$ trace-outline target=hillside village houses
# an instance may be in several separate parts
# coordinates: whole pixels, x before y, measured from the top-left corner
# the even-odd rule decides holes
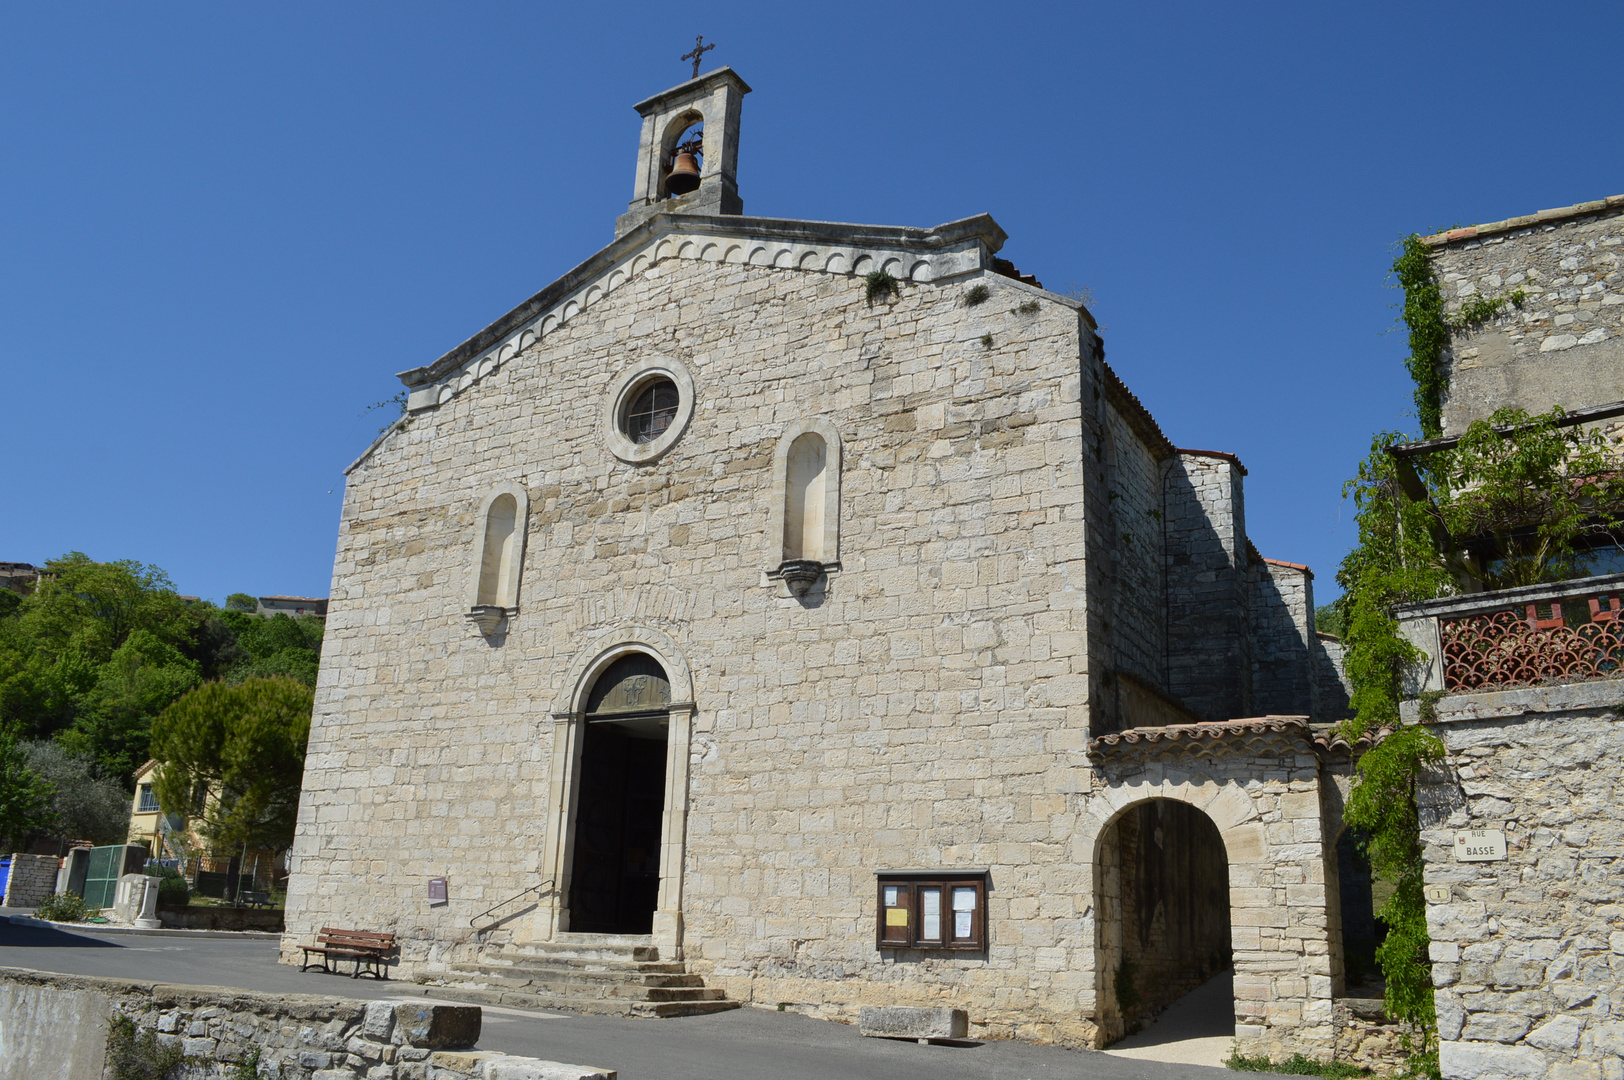
[[[404,371],[409,411],[349,468],[289,892],[284,959],[330,924],[399,934],[398,972],[480,1000],[618,1007],[661,1016],[757,1003],[849,1019],[865,1003],[950,1005],[968,1010],[973,1033],[1099,1045],[1232,965],[1236,1034],[1247,1051],[1329,1057],[1343,979],[1342,886],[1369,916],[1369,880],[1339,881],[1337,847],[1351,751],[1328,734],[1347,706],[1333,646],[1314,631],[1311,570],[1261,556],[1246,537],[1243,464],[1229,452],[1178,448],[1108,365],[1093,316],[1001,259],[1006,234],[985,214],[926,229],[748,217],[735,179],[746,82],[723,67],[644,100],[633,199],[607,246],[436,362]]]

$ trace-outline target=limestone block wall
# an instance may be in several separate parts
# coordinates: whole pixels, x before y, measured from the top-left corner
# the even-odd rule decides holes
[[[1346,675],[1343,658],[1345,649],[1341,641],[1333,635],[1316,632],[1312,645],[1313,678],[1315,682],[1316,718],[1328,722],[1340,721],[1352,713],[1349,705],[1352,689]]]
[[[1109,620],[1104,631],[1111,645],[1113,666],[1160,688],[1166,683],[1166,627],[1165,608],[1167,587],[1162,514],[1161,467],[1156,451],[1130,426],[1119,410],[1107,404],[1103,410],[1106,431],[1105,470],[1106,504],[1100,508],[1105,545],[1109,553]]]
[[[1089,681],[1084,454],[1099,432],[1081,408],[1082,380],[1099,381],[1091,333],[1075,308],[1003,277],[904,285],[897,299],[867,304],[861,279],[815,271],[663,258],[435,410],[416,414],[352,471],[345,501],[289,894],[285,956],[323,924],[399,933],[403,972],[446,963],[492,941],[538,933],[537,913],[478,936],[469,920],[504,899],[549,884],[542,868],[559,729],[551,712],[576,692],[570,676],[639,627],[669,638],[694,686],[685,872],[680,886],[684,953],[707,978],[745,1001],[813,1001],[852,1011],[869,997],[926,1002],[957,994],[992,1024],[1085,1041],[1093,1034],[1078,989],[1090,956],[1088,867],[1071,861],[1064,839],[1086,792]],[[816,415],[842,434],[840,565],[804,603],[765,578],[773,451],[786,426]],[[874,948],[875,874],[878,870],[993,867],[992,944],[984,958],[891,958]],[[604,448],[603,393],[625,366],[653,354],[685,365],[695,384],[693,415],[681,439],[655,463],[630,467]],[[483,493],[507,481],[523,484],[531,507],[516,614],[503,632],[485,638],[463,616],[470,529]],[[449,903],[430,905],[430,877],[449,879]],[[970,308],[963,291],[983,279],[993,297]]]
[[[1624,723],[1616,681],[1444,697],[1433,728],[1448,749],[1445,765],[1425,791],[1425,876],[1443,1075],[1448,1078],[1507,1077],[1609,1078],[1624,1075],[1624,808]],[[1508,850],[1505,861],[1461,862],[1454,855],[1456,829],[1503,829]]]
[[[3,906],[9,908],[33,908],[54,893],[61,859],[55,856],[14,853],[11,857],[11,865]]]
[[[259,1049],[259,1075],[288,1080],[474,1080],[614,1080],[615,1071],[475,1050],[482,1019],[480,1008],[408,1001],[368,1001],[299,994],[265,994],[0,968],[0,1080],[102,1080],[106,1068],[109,1019],[120,1014],[163,1047],[177,1047],[193,1062],[186,1075],[232,1076]]]
[[[1537,414],[1559,404],[1570,410],[1624,399],[1624,195],[1430,237],[1433,264],[1450,314],[1478,299],[1504,297],[1521,288],[1527,300],[1520,310],[1508,305],[1496,319],[1455,339],[1445,358],[1449,386],[1442,411],[1444,434],[1453,436],[1500,407],[1515,406]]]
[[[1261,560],[1250,563],[1249,631],[1251,639],[1253,712],[1261,714],[1318,716],[1314,655],[1312,572],[1305,566],[1271,560]]]
[[[1248,559],[1240,463],[1229,456],[1180,451],[1164,466],[1167,650],[1167,689],[1205,719],[1217,721],[1252,715]]]

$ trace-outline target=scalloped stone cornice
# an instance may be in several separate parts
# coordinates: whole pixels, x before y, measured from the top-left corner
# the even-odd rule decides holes
[[[1008,236],[985,214],[927,229],[745,217],[659,214],[621,237],[432,364],[398,374],[409,390],[408,411],[417,412],[438,406],[664,258],[673,257],[851,275],[882,269],[903,280],[933,281],[986,269]]]

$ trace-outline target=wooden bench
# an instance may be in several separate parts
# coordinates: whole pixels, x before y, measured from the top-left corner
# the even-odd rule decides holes
[[[313,966],[308,957],[313,953],[321,957],[321,968],[324,972],[341,974],[329,966],[329,959],[353,960],[356,966],[350,978],[358,978],[365,966],[374,979],[388,979],[385,963],[395,946],[395,935],[356,930],[322,927],[316,945],[302,947],[304,955],[301,972]]]
[[[242,905],[251,906],[258,909],[270,906],[271,901],[269,892],[263,891],[251,891],[245,890],[240,895]]]

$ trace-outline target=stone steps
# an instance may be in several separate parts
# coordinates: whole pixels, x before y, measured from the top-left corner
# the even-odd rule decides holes
[[[576,934],[563,934],[555,941],[504,945],[470,962],[453,963],[444,971],[421,973],[415,980],[439,996],[485,1004],[534,1009],[565,1009],[589,1013],[660,1017],[697,1015],[737,1008],[739,1003],[726,1000],[723,991],[709,988],[680,961],[660,960],[658,947],[647,937]]]
[[[562,964],[508,964],[499,962],[451,963],[449,970],[458,976],[502,981],[510,985],[520,985],[531,982],[555,982],[671,988],[704,986],[699,976],[686,973],[682,964],[661,965],[662,971],[576,969]]]
[[[631,961],[519,955],[498,951],[479,958],[475,965],[510,967],[542,971],[567,969],[571,970],[600,972],[608,974],[657,973],[681,973],[687,969],[681,961]]]
[[[740,1008],[740,1002],[726,1000],[668,1001],[645,1001],[622,997],[576,997],[561,995],[523,992],[515,990],[482,989],[467,986],[426,981],[423,985],[431,990],[434,998],[533,1010],[562,1010],[591,1014],[671,1018],[709,1014]],[[721,991],[706,991],[720,995]]]

